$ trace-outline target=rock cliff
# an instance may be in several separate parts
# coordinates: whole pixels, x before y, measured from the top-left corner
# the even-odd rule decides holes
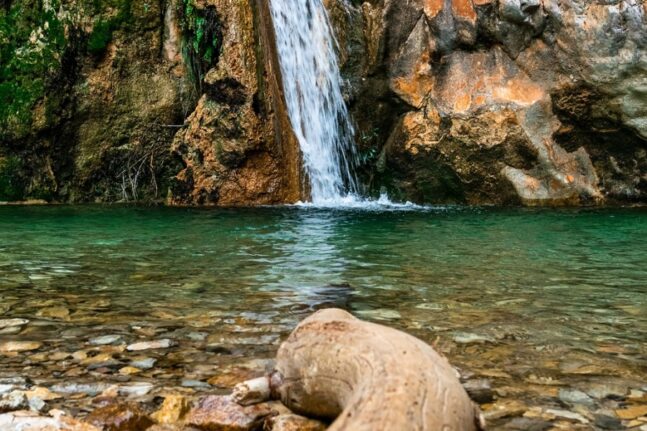
[[[376,195],[385,190],[395,199],[432,203],[567,205],[645,202],[647,195],[647,5],[639,0],[373,0],[367,1],[325,0],[336,32],[346,85],[344,91],[356,125],[360,160],[359,176],[367,194]],[[293,202],[305,196],[299,152],[285,112],[272,29],[265,0],[107,0],[5,0],[0,3],[0,201],[33,198],[54,201],[164,201],[178,205],[239,205]]]
[[[374,191],[385,186],[393,196],[423,202],[548,205],[645,201],[647,186],[647,7],[642,1],[534,0],[386,0],[368,2],[342,8],[330,1],[349,82],[348,97],[360,129],[358,141],[364,161],[363,180]]]

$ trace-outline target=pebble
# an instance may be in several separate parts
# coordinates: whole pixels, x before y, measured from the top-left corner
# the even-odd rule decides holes
[[[170,424],[178,422],[187,414],[190,409],[190,404],[186,397],[179,395],[169,395],[165,397],[163,402],[159,409],[151,416],[158,424]]]
[[[265,418],[271,414],[272,410],[266,405],[260,404],[244,407],[237,404],[229,397],[225,396],[211,395],[200,400],[196,407],[191,410],[185,418],[185,423],[190,426],[207,430],[211,429],[216,430],[222,429],[227,430],[249,431],[251,430],[260,429]]]
[[[363,310],[357,311],[357,314],[370,319],[383,320],[396,320],[402,318],[401,314],[396,310],[384,309],[376,309],[374,310]]]
[[[0,353],[18,352],[31,351],[39,349],[43,345],[41,342],[31,341],[7,341],[9,342],[0,343]]]
[[[112,404],[95,410],[88,415],[86,419],[87,422],[101,430],[128,431],[142,431],[153,425],[153,421],[147,416],[139,406],[133,403],[126,403],[122,404]]]
[[[127,366],[119,369],[119,373],[123,375],[130,375],[137,374],[142,372],[142,370],[138,368],[130,366]]]
[[[28,408],[29,406],[28,400],[24,392],[20,391],[13,391],[9,393],[4,395],[0,399],[0,413],[4,413]]]
[[[120,335],[106,335],[104,336],[96,337],[89,340],[89,344],[94,345],[99,345],[97,346],[115,344],[124,340],[123,339]]]
[[[30,322],[29,321],[28,319],[15,318],[11,318],[13,319],[0,319],[0,329],[2,329],[12,327],[22,326]]]
[[[634,419],[643,416],[647,416],[647,405],[636,405],[625,408],[615,410],[615,412],[620,419],[627,420]]]
[[[493,401],[494,395],[491,385],[490,381],[486,379],[472,379],[474,380],[469,380],[462,384],[472,400],[476,402],[481,404],[488,403]]]
[[[552,428],[551,422],[539,419],[534,419],[522,417],[517,417],[506,423],[502,428],[506,430],[529,431],[544,431]]]
[[[490,343],[495,341],[490,337],[485,336],[471,333],[458,333],[453,336],[453,341],[459,344],[477,344]]]
[[[193,341],[203,341],[207,338],[208,334],[203,332],[190,332],[185,336],[189,339]]]
[[[489,421],[507,417],[520,416],[527,410],[527,406],[522,402],[515,400],[502,400],[490,405],[483,413],[485,419]]]
[[[140,359],[136,359],[130,362],[130,366],[143,370],[147,370],[153,368],[158,359],[153,358],[142,358]]]
[[[69,320],[70,312],[69,308],[64,307],[61,306],[57,307],[48,307],[41,310],[36,313],[37,316],[42,317],[56,319],[65,320]]]
[[[43,411],[46,406],[46,405],[45,401],[40,398],[34,397],[28,400],[29,410],[40,412]]]
[[[555,409],[547,409],[545,412],[549,415],[553,416],[557,418],[571,420],[580,422],[586,424],[590,421],[578,413],[573,412],[565,410]]]
[[[594,425],[600,428],[607,430],[617,430],[622,428],[621,422],[618,418],[606,415],[596,414],[594,417]]]
[[[49,388],[36,386],[29,390],[25,392],[25,396],[26,395],[28,399],[37,398],[41,399],[45,401],[57,400],[62,398],[62,396],[47,389]]]
[[[91,396],[95,396],[101,393],[110,386],[106,383],[96,382],[94,383],[64,383],[55,385],[50,388],[54,392],[62,394],[77,394],[82,393]]]
[[[119,389],[119,394],[129,396],[142,396],[147,394],[153,389],[154,385],[148,382],[135,382],[128,385],[120,386]]]
[[[266,426],[273,431],[326,431],[326,425],[322,422],[294,414],[281,414],[281,415],[270,417],[266,422]]]
[[[560,389],[558,394],[558,398],[563,402],[570,405],[577,404],[585,405],[590,407],[594,405],[594,400],[590,396],[583,392],[578,390],[568,389]]]
[[[134,343],[127,346],[127,351],[138,351],[154,349],[164,349],[169,348],[175,345],[176,343],[169,339],[159,339],[161,340],[147,341]]]
[[[209,383],[197,380],[189,379],[183,379],[181,382],[181,386],[190,388],[199,389],[209,389],[212,387]]]

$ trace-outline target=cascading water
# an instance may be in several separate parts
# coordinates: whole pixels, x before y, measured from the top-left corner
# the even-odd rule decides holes
[[[310,182],[310,193],[313,204],[320,205],[344,204],[353,199],[357,191],[353,171],[356,155],[353,139],[354,131],[347,108],[342,97],[340,73],[335,50],[335,41],[327,12],[321,0],[270,0],[270,9],[274,25],[285,96],[290,121],[300,145],[305,170]]]

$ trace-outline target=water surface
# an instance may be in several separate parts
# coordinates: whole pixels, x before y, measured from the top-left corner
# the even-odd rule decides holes
[[[3,358],[1,376],[22,375],[44,384],[57,384],[73,377],[80,380],[127,380],[115,371],[137,355],[122,350],[112,358],[118,363],[95,371],[54,353],[88,350],[88,340],[99,335],[119,334],[125,343],[148,339],[171,338],[179,344],[173,350],[146,352],[160,360],[155,368],[129,379],[148,379],[168,387],[179,386],[186,377],[203,382],[220,371],[254,358],[271,358],[281,340],[300,319],[319,307],[334,305],[345,308],[357,315],[403,329],[433,344],[469,378],[488,378],[498,399],[522,400],[529,405],[565,406],[559,399],[559,389],[577,389],[589,393],[609,387],[644,388],[647,384],[647,212],[643,209],[550,210],[445,208],[405,211],[373,211],[300,208],[225,209],[217,210],[87,206],[65,207],[0,207],[0,318],[19,317],[31,320],[19,333],[0,334],[0,340],[42,340],[46,344],[39,352]],[[603,396],[591,409],[608,407]]]

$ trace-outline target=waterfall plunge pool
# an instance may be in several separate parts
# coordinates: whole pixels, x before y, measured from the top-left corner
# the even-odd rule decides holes
[[[520,402],[529,407],[563,408],[570,394],[587,393],[586,410],[622,408],[621,392],[647,390],[647,211],[643,209],[597,209],[559,210],[435,208],[392,211],[290,207],[249,209],[187,209],[89,206],[56,206],[52,207],[0,207],[0,319],[28,319],[28,323],[0,328],[0,341],[41,341],[39,349],[15,354],[0,354],[0,378],[23,376],[42,386],[59,388],[74,383],[126,385],[152,383],[152,393],[184,386],[181,390],[218,391],[264,365],[297,322],[319,307],[340,306],[359,316],[402,329],[436,345],[468,379],[487,380],[498,402]],[[123,349],[129,342],[170,339],[174,347],[133,352]],[[78,396],[49,403],[83,410],[91,401],[91,396]],[[118,371],[125,366],[152,359],[154,366],[131,375]]]

